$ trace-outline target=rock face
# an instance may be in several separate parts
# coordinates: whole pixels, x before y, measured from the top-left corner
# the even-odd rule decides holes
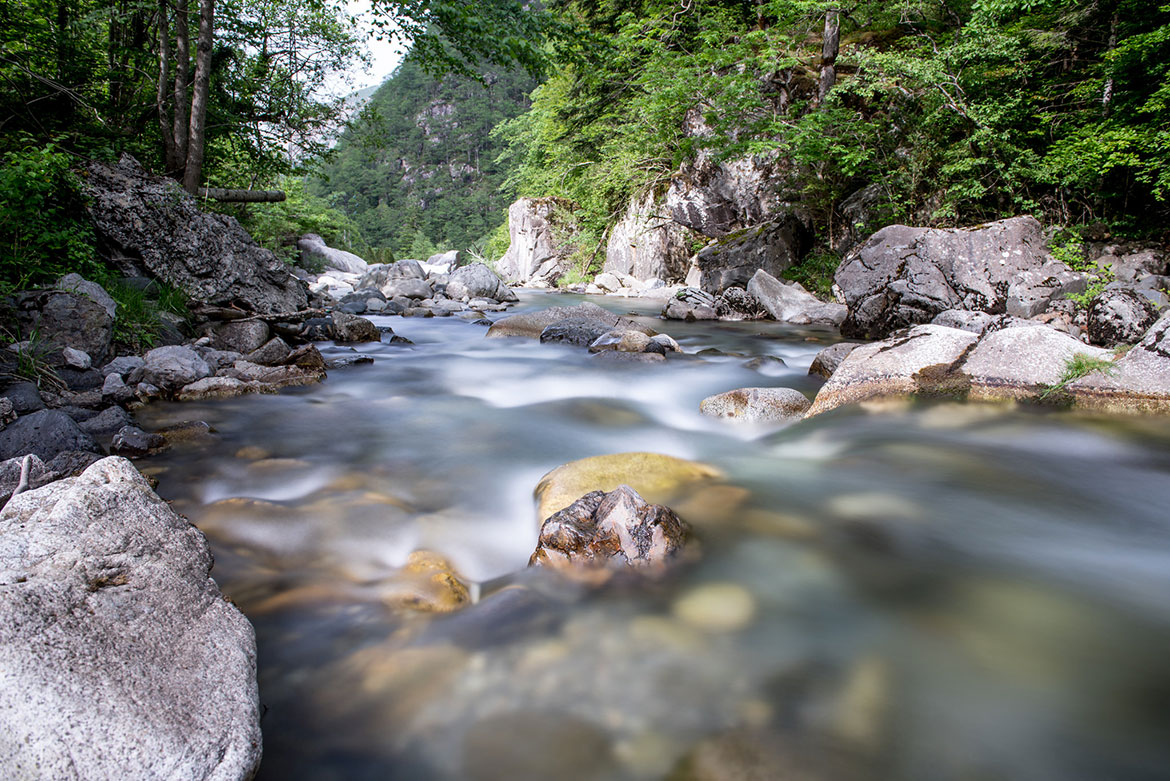
[[[508,212],[508,220],[510,240],[509,248],[496,265],[499,272],[509,282],[522,284],[534,281],[554,283],[565,270],[566,247],[557,235],[557,226],[572,209],[572,205],[558,198],[523,198],[510,205]]]
[[[810,231],[795,215],[788,214],[774,220],[730,233],[699,251],[696,257],[696,263],[700,273],[699,287],[706,292],[717,294],[732,286],[746,287],[757,270],[763,270],[774,277],[778,276],[804,254],[810,243]]]
[[[741,388],[705,398],[700,404],[700,411],[707,416],[732,419],[749,423],[786,423],[801,419],[812,403],[799,391],[786,388]]]
[[[839,304],[822,302],[806,290],[798,282],[782,282],[761,268],[751,278],[747,286],[747,292],[756,298],[771,317],[777,321],[803,325],[816,324],[840,326],[847,314],[846,307]]]
[[[894,225],[880,230],[849,254],[834,275],[849,310],[842,327],[842,333],[849,337],[881,338],[902,327],[930,322],[940,312],[954,308],[1029,318],[1044,311],[1052,300],[1086,289],[1085,277],[1048,257],[1040,224],[1032,217],[1019,217],[972,228],[952,229],[928,229]]]
[[[238,304],[259,314],[301,311],[307,306],[307,289],[277,256],[255,243],[234,218],[201,211],[196,200],[172,180],[147,174],[134,159],[124,155],[119,164],[90,163],[85,183],[91,213],[101,243],[119,265],[145,271],[182,290],[196,300],[216,305]]]
[[[530,566],[542,566],[565,570],[590,570],[616,568],[660,570],[684,548],[688,534],[687,526],[668,507],[649,504],[629,486],[622,484],[608,494],[601,491],[591,492],[543,521],[537,547],[530,560]]]
[[[484,298],[500,301],[517,301],[516,294],[486,265],[473,263],[453,271],[447,281],[446,295],[453,300]]]
[[[306,234],[300,238],[297,245],[302,255],[303,260],[322,262],[325,267],[352,274],[364,274],[367,270],[369,264],[358,255],[341,250],[329,247],[321,236],[314,234]]]
[[[657,206],[652,193],[631,202],[624,217],[612,226],[606,249],[604,271],[617,275],[629,275],[641,281],[660,279],[667,283],[681,282],[686,275],[690,256],[690,231],[673,221],[667,209]]]
[[[69,779],[113,778],[246,779],[255,774],[261,755],[254,635],[250,623],[224,598],[209,575],[211,557],[204,536],[153,493],[143,477],[124,459],[107,457],[81,474],[14,497],[0,515],[0,669],[0,765],[9,777]]]
[[[1132,290],[1122,288],[1105,290],[1093,299],[1087,313],[1087,329],[1089,340],[1092,344],[1109,347],[1121,344],[1135,344],[1157,320],[1157,310],[1149,299]]]

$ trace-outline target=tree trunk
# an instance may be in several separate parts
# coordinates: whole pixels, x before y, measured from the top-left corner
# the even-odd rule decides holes
[[[835,64],[839,51],[839,11],[835,9],[826,10],[824,29],[821,62],[821,69],[818,92],[818,103],[822,103],[834,85],[836,80]]]
[[[1108,117],[1110,111],[1115,85],[1113,76],[1109,75],[1106,80],[1103,88],[1102,97],[1102,110],[1103,116]],[[1117,12],[1115,12],[1111,21],[1110,35],[1108,41],[1107,50],[1112,51],[1116,48],[1117,40],[1117,30],[1119,19]]]
[[[188,192],[196,193],[201,181],[205,147],[206,112],[209,93],[214,24],[214,0],[200,0],[199,31],[197,42],[195,75],[192,98],[186,165],[184,176],[184,187]]]
[[[173,136],[175,140],[175,163],[170,173],[177,177],[182,174],[186,164],[189,126],[188,110],[189,102],[188,89],[190,77],[189,25],[188,0],[177,0],[175,18],[175,36],[176,34],[174,94]]]
[[[177,153],[172,121],[168,107],[168,94],[171,90],[170,75],[171,58],[170,41],[170,27],[167,0],[158,0],[158,49],[159,67],[156,100],[156,105],[161,134],[163,140],[165,165],[168,172],[177,170],[181,166]]]

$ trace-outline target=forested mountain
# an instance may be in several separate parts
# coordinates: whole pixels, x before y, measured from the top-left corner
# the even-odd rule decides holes
[[[499,190],[508,171],[496,162],[502,147],[490,134],[496,125],[525,111],[535,80],[523,71],[498,69],[484,71],[479,78],[453,74],[441,79],[427,73],[415,57],[409,57],[370,99],[354,126],[343,135],[333,159],[322,168],[323,178],[316,182],[313,189],[348,214],[360,227],[364,240],[372,246],[389,247],[399,256],[424,256],[434,249],[465,248],[482,239],[502,222],[509,198]]]
[[[698,0],[681,4],[654,0],[568,0],[555,5],[562,20],[580,29],[580,51],[535,92],[533,108],[502,130],[510,144],[511,190],[520,196],[560,196],[580,204],[578,216],[590,236],[599,240],[637,194],[664,190],[681,165],[704,149],[715,161],[762,155],[778,163],[781,174],[773,181],[811,215],[823,237],[841,224],[846,199],[867,191],[867,209],[886,222],[952,226],[1029,212],[1067,227],[1104,222],[1116,231],[1146,233],[1164,230],[1170,193],[1170,8],[1156,0],[947,0],[940,2],[862,2],[847,8],[815,0],[772,0],[756,3]]]

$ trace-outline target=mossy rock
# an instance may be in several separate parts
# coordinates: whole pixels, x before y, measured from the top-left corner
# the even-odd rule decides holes
[[[629,485],[651,504],[668,504],[683,494],[687,487],[722,477],[722,473],[713,466],[665,455],[645,452],[632,452],[597,456],[574,461],[556,468],[542,477],[534,492],[538,505],[538,514],[541,521],[568,506],[585,494],[595,490],[610,492],[622,484]]]

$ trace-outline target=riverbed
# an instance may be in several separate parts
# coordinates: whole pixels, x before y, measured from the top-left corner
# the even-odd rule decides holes
[[[320,385],[217,402],[151,405],[138,414],[147,429],[194,418],[210,423],[216,436],[180,445],[139,465],[159,479],[158,492],[207,534],[216,558],[214,578],[257,628],[265,752],[260,779],[357,779],[1156,779],[1170,776],[1170,426],[1164,419],[1088,417],[1061,411],[937,402],[844,409],[787,427],[736,424],[699,415],[701,398],[738,387],[791,387],[813,396],[821,381],[807,373],[814,354],[839,338],[834,332],[761,322],[690,324],[657,320],[655,306],[632,299],[589,299],[675,336],[685,352],[659,364],[608,364],[578,348],[519,339],[485,339],[485,326],[457,318],[373,317],[414,344],[321,345],[326,358],[364,353],[375,362],[336,369]],[[697,554],[664,579],[588,588],[526,567],[539,531],[532,491],[544,473],[575,458],[647,450],[711,464],[725,476],[682,495],[675,509],[693,528]],[[417,549],[444,556],[470,588],[473,605],[446,615],[402,608],[399,571]],[[513,312],[578,303],[583,297],[527,292]]]

